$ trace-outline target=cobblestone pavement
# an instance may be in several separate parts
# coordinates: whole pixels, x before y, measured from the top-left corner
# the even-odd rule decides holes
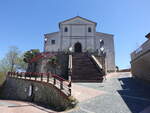
[[[99,95],[91,96],[91,98],[84,99],[83,101],[80,101],[80,97],[79,100],[80,102],[77,108],[72,111],[68,111],[68,113],[150,113],[150,84],[148,84],[134,78],[132,78],[130,73],[114,73],[107,76],[107,80],[106,80],[102,83],[75,83],[75,85],[82,86],[81,91],[82,93],[82,87],[89,88],[102,92],[106,92],[104,93],[100,93]],[[86,93],[88,94],[88,90]]]

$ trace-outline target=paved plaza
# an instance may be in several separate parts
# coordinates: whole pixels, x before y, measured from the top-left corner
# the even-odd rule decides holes
[[[132,77],[130,73],[114,73],[108,75],[106,80],[102,83],[74,83],[72,88],[73,90],[73,94],[79,101],[79,103],[77,107],[71,110],[65,112],[68,113],[150,113],[150,84],[147,83],[136,79]],[[36,113],[50,113],[55,111],[53,111],[48,109],[31,103],[26,102],[14,101],[0,100],[0,113],[31,113],[29,112]]]
[[[134,78],[132,78],[130,73],[112,73],[114,74],[110,74],[107,76],[107,80],[104,81],[104,83],[76,83],[76,85],[80,85],[79,86],[88,88],[88,91],[90,87],[91,89],[91,91],[99,92],[99,94],[92,94],[91,96],[91,92],[86,92],[84,91],[83,93],[89,94],[89,98],[87,98],[87,100],[82,101],[82,99],[78,100],[80,101],[79,106],[76,110],[69,112],[70,113],[150,113],[150,84],[143,82]],[[83,97],[85,96],[83,95],[82,95]]]
[[[0,113],[55,113],[54,111],[43,107],[37,105],[29,102],[18,101],[12,100],[0,100]]]

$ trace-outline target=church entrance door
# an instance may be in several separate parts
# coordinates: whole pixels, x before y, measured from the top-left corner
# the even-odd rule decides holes
[[[77,42],[74,46],[74,48],[75,52],[79,53],[82,52],[82,47],[81,43]]]

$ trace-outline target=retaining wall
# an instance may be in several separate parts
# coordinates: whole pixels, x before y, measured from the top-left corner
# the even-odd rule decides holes
[[[1,98],[6,99],[11,99],[20,100],[31,101],[33,102],[42,104],[47,105],[54,108],[55,109],[60,110],[64,110],[68,108],[73,107],[76,103],[70,100],[69,97],[64,94],[58,89],[54,86],[50,84],[40,82],[36,81],[37,82],[30,80],[26,80],[17,78],[7,77],[7,79],[3,86],[3,90],[1,92]]]

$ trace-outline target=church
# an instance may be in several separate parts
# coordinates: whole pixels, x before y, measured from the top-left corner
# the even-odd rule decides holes
[[[96,29],[97,23],[82,17],[78,16],[65,20],[59,23],[59,31],[51,33],[48,33],[44,35],[44,41],[45,39],[44,46],[44,52],[65,52],[69,50],[69,48],[72,48],[72,52],[78,53],[87,52],[87,51],[92,53],[93,52],[97,52],[100,48],[100,40],[103,40],[104,42],[104,50],[106,53],[106,55],[105,64],[108,72],[114,72],[115,70],[115,59],[114,40],[114,36],[111,34],[104,33],[100,32],[97,32]]]

